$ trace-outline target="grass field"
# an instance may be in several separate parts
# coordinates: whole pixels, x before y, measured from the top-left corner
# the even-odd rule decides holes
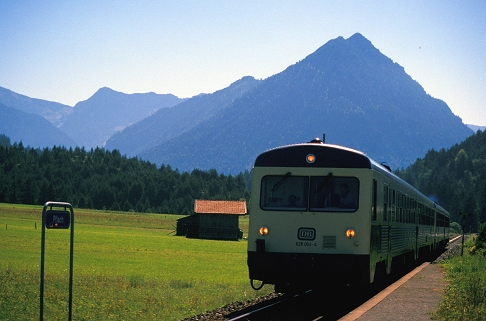
[[[470,237],[465,245],[463,256],[459,256],[443,262],[440,264],[446,269],[446,277],[448,285],[444,292],[443,298],[438,309],[434,315],[434,320],[444,321],[451,320],[485,320],[486,310],[486,258],[481,255],[471,255],[468,250],[474,245],[474,237]]]
[[[271,292],[273,288],[266,285],[262,291],[254,291],[249,285],[246,261],[246,241],[220,241],[189,239],[172,235],[179,215],[119,213],[75,209],[73,312],[73,319],[106,320],[180,320],[232,302],[248,300]],[[0,320],[30,320],[39,318],[40,252],[42,206],[31,206],[0,204]],[[46,230],[44,315],[46,320],[65,320],[68,312],[69,244],[69,230]],[[240,227],[246,234],[248,227],[248,217],[240,218]]]

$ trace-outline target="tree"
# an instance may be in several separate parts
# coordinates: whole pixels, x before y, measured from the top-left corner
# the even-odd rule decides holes
[[[219,175],[215,169],[207,171],[195,170],[191,173],[180,173],[169,166],[162,165],[159,169],[154,164],[137,159],[124,157],[116,150],[110,152],[100,148],[87,151],[83,148],[73,148],[56,147],[39,150],[27,148],[20,143],[5,147],[0,145],[0,202],[43,204],[47,201],[66,201],[77,207],[146,212],[191,214],[195,198],[233,200],[243,198],[249,200],[249,192],[245,187],[242,173],[235,178],[231,176]]]
[[[11,146],[10,139],[9,137],[3,134],[1,134],[0,137],[0,146],[6,147],[10,147]]]
[[[486,256],[486,223],[485,223],[480,226],[479,231],[477,237],[475,241],[475,244],[471,251],[471,253],[475,254],[479,254],[485,256]]]
[[[451,222],[450,225],[450,232],[452,233],[461,234],[462,232],[462,228],[460,224],[456,222]]]

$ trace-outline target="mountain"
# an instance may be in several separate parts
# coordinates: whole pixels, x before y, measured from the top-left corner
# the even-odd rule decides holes
[[[0,102],[6,106],[22,111],[22,112],[40,115],[56,126],[59,126],[66,117],[73,111],[72,107],[58,103],[39,99],[31,98],[14,92],[6,88],[0,87]]]
[[[76,104],[72,113],[59,128],[75,140],[78,144],[86,148],[90,148],[98,146],[102,147],[111,136],[133,123],[137,122],[152,114],[161,108],[170,107],[176,105],[184,100],[177,97],[171,94],[164,94],[148,93],[124,94],[105,87],[100,89],[91,97],[87,100]]]
[[[58,146],[75,147],[76,143],[60,130],[43,117],[35,114],[25,112],[9,107],[2,103],[0,103],[0,133],[9,137],[12,143],[15,142],[22,142],[23,146],[28,146],[36,148],[40,148]]]
[[[114,135],[106,142],[106,149],[118,149],[122,153],[128,156],[134,156],[144,151],[171,139],[176,138],[185,134],[198,125],[206,121],[210,121],[214,115],[257,85],[260,82],[252,77],[247,76],[233,83],[227,88],[218,91],[212,94],[201,94],[185,101],[173,107],[161,109],[154,114]]]
[[[140,158],[160,164],[168,164],[182,171],[190,171],[195,168],[204,170],[214,168],[223,173],[237,173],[251,168],[255,157],[261,152],[280,145],[305,142],[326,132],[328,142],[343,145],[361,150],[379,162],[386,162],[393,168],[408,166],[430,149],[441,149],[462,141],[473,133],[449,108],[446,103],[427,94],[423,88],[407,74],[402,67],[384,55],[363,36],[358,33],[347,39],[339,37],[330,41],[308,56],[280,73],[266,79],[207,119],[179,136],[163,140],[157,146],[137,153]],[[148,118],[146,126],[158,126],[155,122],[151,125]],[[134,132],[132,138],[137,139]]]

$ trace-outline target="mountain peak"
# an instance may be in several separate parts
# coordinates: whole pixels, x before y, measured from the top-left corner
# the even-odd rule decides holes
[[[251,81],[255,81],[255,78],[252,76],[245,76],[240,79],[230,84],[232,85],[229,86],[238,85],[239,85],[246,82]]]
[[[119,92],[118,92],[110,88],[105,86],[106,87],[102,87],[95,92],[95,94],[93,94],[93,96],[99,94],[97,95],[101,94],[116,93],[121,93]]]
[[[357,32],[347,39],[348,42],[359,43],[364,43],[371,44],[371,41],[370,41],[360,33],[358,32]]]
[[[114,94],[123,94],[123,93],[116,91],[108,87],[103,87],[99,89],[92,95],[92,97],[90,98],[97,97],[103,97],[110,96]]]
[[[184,100],[170,94],[157,94],[153,93],[139,94],[128,94],[116,91],[107,87],[102,87],[87,100],[77,103],[71,116],[62,124],[60,128],[73,138],[79,145],[87,148],[99,146],[103,146],[104,144],[113,134],[131,124],[139,121],[146,117],[151,115],[161,108],[170,107],[179,103]]]

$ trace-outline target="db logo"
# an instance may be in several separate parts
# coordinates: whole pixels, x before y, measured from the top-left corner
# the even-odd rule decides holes
[[[298,231],[298,239],[301,240],[314,240],[316,236],[316,232],[314,228],[299,228]]]

